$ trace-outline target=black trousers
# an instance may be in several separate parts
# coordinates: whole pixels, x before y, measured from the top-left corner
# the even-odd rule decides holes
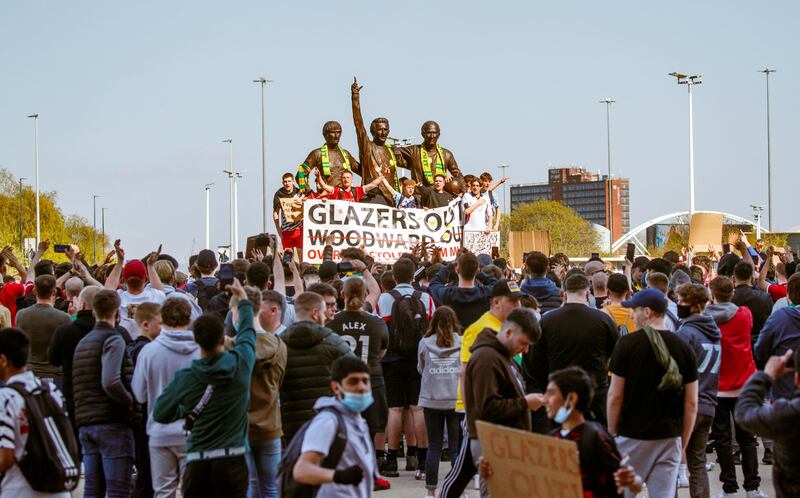
[[[738,489],[736,471],[732,451],[732,430],[731,421],[738,398],[728,398],[718,397],[713,427],[713,431],[716,438],[715,443],[717,458],[720,468],[720,479],[725,493],[736,493]],[[761,481],[758,471],[757,445],[755,436],[741,427],[734,420],[735,428],[735,437],[741,452],[742,471],[744,475],[744,481],[743,486],[746,491],[751,491],[759,488]]]
[[[244,455],[232,457],[188,462],[186,466],[182,487],[182,495],[186,498],[196,498],[205,497],[212,498],[219,497],[246,498],[248,482],[248,471]]]
[[[151,466],[150,462],[148,438],[146,431],[145,422],[137,424],[133,427],[133,431],[135,446],[135,458],[134,462],[137,470],[136,481],[134,485],[133,498],[151,498],[155,495],[152,487]]]
[[[452,463],[452,467],[443,481],[439,497],[442,498],[458,498],[462,496],[466,488],[470,483],[473,477],[477,472],[477,468],[473,460],[470,448],[470,441],[467,430],[466,417],[461,420],[463,435],[460,442],[458,454],[454,457],[451,455]]]

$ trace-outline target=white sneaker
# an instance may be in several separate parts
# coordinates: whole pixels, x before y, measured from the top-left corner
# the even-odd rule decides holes
[[[756,490],[746,491],[746,497],[749,498],[770,498],[766,494],[759,489]]]
[[[706,461],[705,466],[707,471],[709,471],[709,472],[713,470],[715,466],[715,462],[711,461]]]
[[[678,479],[678,488],[689,488],[689,482],[687,465],[681,464],[679,468]]]

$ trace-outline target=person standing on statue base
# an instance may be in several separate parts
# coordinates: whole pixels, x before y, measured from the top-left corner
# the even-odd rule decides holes
[[[342,129],[340,124],[335,121],[329,121],[324,124],[322,132],[326,142],[320,148],[312,150],[304,161],[298,168],[297,178],[300,190],[308,190],[308,177],[311,171],[318,168],[325,183],[335,187],[341,185],[341,176],[344,171],[359,172],[361,167],[358,161],[353,157],[351,153],[339,145]]]
[[[290,249],[297,248],[302,252],[303,245],[302,232],[303,224],[302,220],[303,214],[303,209],[302,205],[303,199],[302,193],[295,187],[293,174],[287,172],[283,174],[282,179],[283,187],[277,190],[273,199],[273,219],[277,233],[281,239],[284,249]]]

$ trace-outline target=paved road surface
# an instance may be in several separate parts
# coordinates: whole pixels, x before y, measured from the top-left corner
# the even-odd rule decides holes
[[[392,489],[375,493],[376,498],[423,498],[425,494],[424,481],[416,481],[412,472],[406,472],[401,470],[399,478],[390,479]],[[762,481],[761,489],[771,497],[775,496],[772,484],[771,466],[760,465],[759,470]],[[712,490],[712,497],[721,491],[721,485],[719,481],[719,471],[717,466],[708,474]],[[450,467],[450,462],[442,462],[440,466],[440,484]],[[471,498],[479,498],[479,492],[473,489],[468,489],[465,495]],[[689,498],[688,489],[680,489],[678,498]],[[76,498],[82,496],[82,485],[71,495]],[[740,484],[743,479],[740,466],[736,466]],[[404,470],[405,464],[404,459],[400,459],[399,468]],[[713,454],[708,455],[710,461],[715,461],[717,457]],[[745,497],[744,491],[740,489],[739,496]],[[762,453],[759,449],[759,461]],[[643,494],[639,496],[647,496]]]
[[[392,489],[375,493],[376,498],[421,498],[425,497],[424,481],[415,481],[412,472],[405,472],[401,470],[399,478],[388,479],[392,484]],[[772,467],[760,465],[759,470],[762,481],[761,489],[770,497],[776,496],[772,485]],[[719,468],[716,466],[709,474],[709,480],[711,485],[712,497],[722,491],[721,484],[719,480]],[[450,462],[442,462],[440,466],[440,484],[450,467]],[[466,495],[471,498],[479,498],[479,492],[473,489],[468,489]],[[678,498],[689,498],[689,492],[688,488],[679,490]],[[740,485],[743,480],[741,466],[736,467]],[[716,461],[716,454],[708,454],[709,461]],[[739,495],[743,498],[745,494],[744,490],[740,488]],[[404,463],[401,458],[399,469],[404,469]],[[761,452],[759,448],[759,462],[761,458]],[[642,497],[647,495],[641,493]]]

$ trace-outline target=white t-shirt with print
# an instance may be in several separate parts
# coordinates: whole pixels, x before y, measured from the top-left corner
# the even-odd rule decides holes
[[[0,448],[13,449],[15,458],[18,462],[22,458],[28,437],[29,427],[24,398],[17,392],[10,388],[0,388]],[[30,486],[16,463],[5,473],[0,492],[0,498],[42,498],[47,497],[70,498],[69,492],[54,493],[42,493],[34,491]],[[30,393],[43,382],[34,376],[32,372],[26,371],[9,378],[6,383],[22,382]],[[64,406],[63,396],[53,383],[47,380],[48,385],[53,398],[60,407]]]
[[[466,221],[463,227],[466,230],[474,230],[483,231],[489,228],[488,223],[488,213],[491,208],[491,203],[487,194],[482,194],[477,197],[467,191],[462,198],[462,205],[465,210],[475,204],[482,198],[485,202],[476,208],[476,209],[466,216]]]
[[[140,293],[135,295],[126,290],[119,289],[117,292],[121,300],[120,309],[120,325],[126,328],[133,340],[140,335],[135,319],[136,308],[141,304],[147,302],[158,304],[163,304],[166,299],[166,295],[163,291],[154,289],[151,287],[147,287]]]

